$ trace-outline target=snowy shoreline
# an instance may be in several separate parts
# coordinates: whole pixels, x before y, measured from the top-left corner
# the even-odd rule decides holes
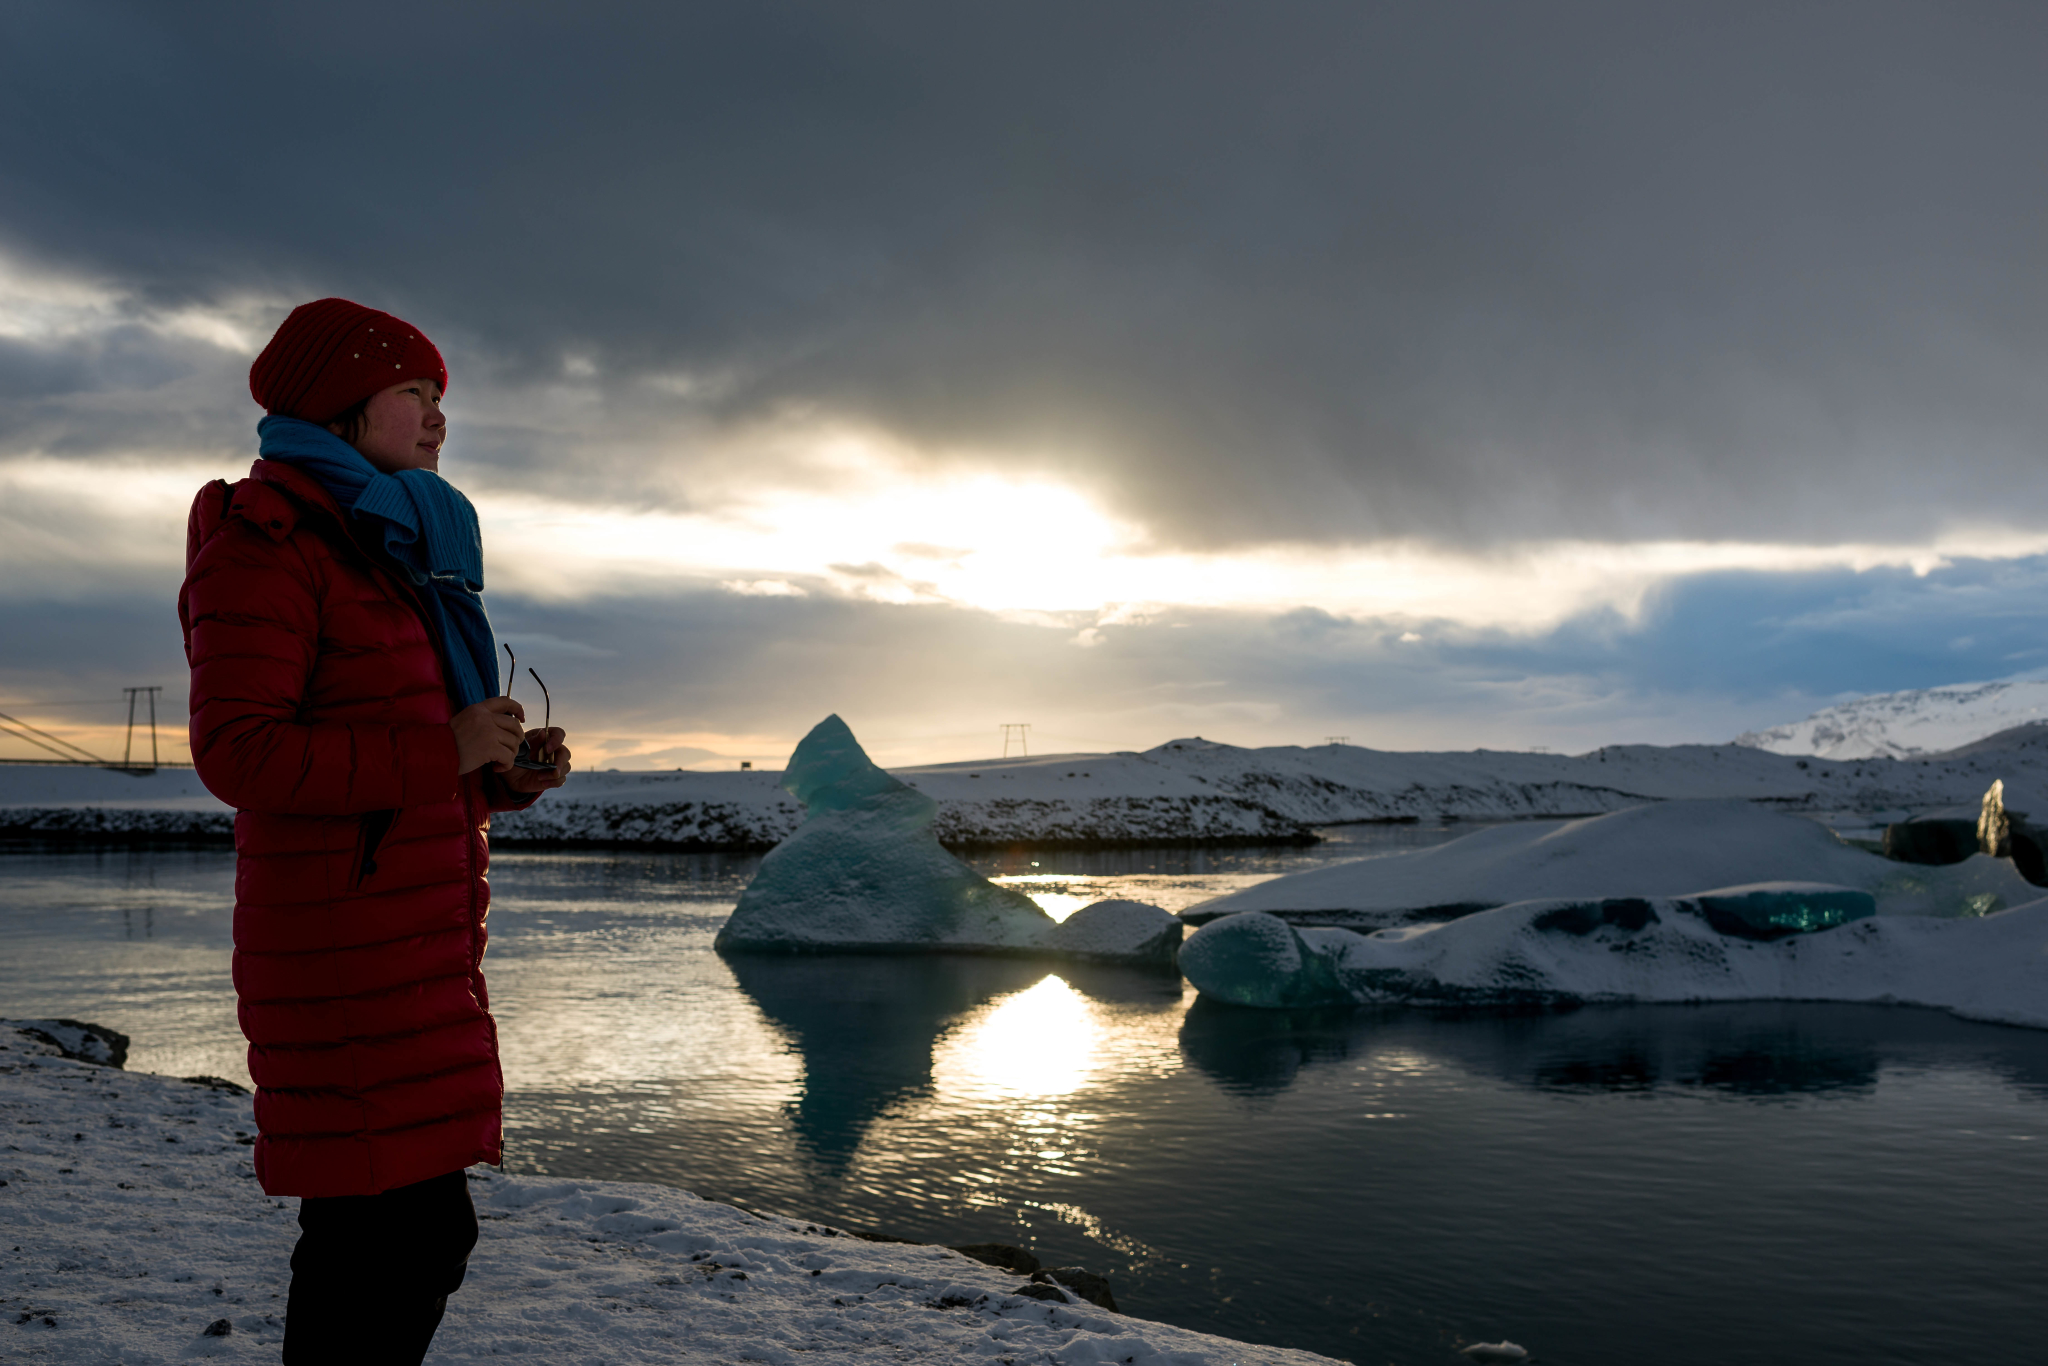
[[[1741,745],[1613,746],[1578,756],[1484,751],[1438,753],[1377,751],[1346,745],[1245,749],[1197,739],[1176,740],[1142,753],[1052,755],[889,770],[939,803],[932,831],[947,848],[1113,849],[1149,846],[1218,847],[1313,843],[1313,827],[1330,824],[1585,817],[1673,799],[1730,798],[1787,811],[1924,812],[1979,802],[1992,779],[2003,779],[2012,807],[2048,812],[2048,730],[2025,726],[1942,755],[1851,760],[1798,757]],[[798,826],[803,813],[772,770],[582,773],[529,810],[496,817],[491,838],[504,847],[661,849],[684,852],[759,853],[777,845]],[[76,843],[227,842],[233,813],[207,793],[191,770],[161,770],[145,778],[98,770],[0,766],[0,839]]]
[[[940,1246],[867,1241],[811,1220],[745,1211],[660,1185],[515,1176],[480,1168],[469,1173],[482,1231],[466,1284],[453,1298],[432,1354],[437,1363],[527,1354],[554,1363],[619,1363],[988,1362],[995,1366],[1328,1366],[1332,1359],[1306,1352],[1245,1344],[1130,1317],[1066,1296]],[[10,1361],[147,1365],[200,1358],[230,1361],[276,1360],[297,1202],[266,1197],[256,1187],[244,1139],[255,1130],[248,1097],[231,1089],[71,1060],[15,1029],[0,1029],[0,1220],[8,1230],[0,1260],[0,1354]]]

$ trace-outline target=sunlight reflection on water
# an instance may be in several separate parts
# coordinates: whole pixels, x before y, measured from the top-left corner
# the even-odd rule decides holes
[[[1062,921],[1082,907],[1103,899],[1127,899],[1147,902],[1174,913],[1208,900],[1270,880],[1278,873],[1211,873],[1202,874],[1172,873],[1107,874],[1094,876],[1053,873],[990,876],[991,882],[1023,892],[1055,921]]]
[[[935,1045],[933,1061],[937,1098],[940,1102],[1023,1096],[1042,1098],[1068,1095],[1085,1085],[1100,1064],[1102,1029],[1090,1004],[1061,978],[1051,974],[1030,988],[989,1003]]]

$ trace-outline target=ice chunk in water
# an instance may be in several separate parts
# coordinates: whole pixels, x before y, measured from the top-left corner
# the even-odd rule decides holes
[[[873,764],[842,720],[834,714],[815,726],[793,753],[782,785],[807,807],[806,819],[794,834],[770,851],[715,943],[724,950],[800,952],[828,950],[937,949],[1027,952],[1047,949],[1055,923],[1026,896],[983,879],[941,847],[929,828],[938,805]]]
[[[1074,912],[1053,930],[1049,945],[1064,956],[1172,969],[1184,932],[1184,922],[1157,906],[1129,900],[1111,899],[1093,903]]]
[[[1179,957],[1180,972],[1206,996],[1239,1005],[1278,1009],[1349,1003],[1356,998],[1339,982],[1333,962],[1286,922],[1264,913],[1249,913],[1227,916],[1203,927],[1182,946]]]

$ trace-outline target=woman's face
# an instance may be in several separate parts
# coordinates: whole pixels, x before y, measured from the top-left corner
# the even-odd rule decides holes
[[[384,474],[410,469],[438,470],[438,457],[446,436],[446,421],[440,410],[440,387],[432,378],[405,380],[372,396],[366,405],[363,433],[351,444]]]

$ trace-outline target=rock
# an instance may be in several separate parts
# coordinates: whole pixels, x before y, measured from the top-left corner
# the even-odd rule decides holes
[[[1019,1296],[1041,1301],[1065,1304],[1073,1297],[1056,1285],[1036,1283],[1027,1283],[1017,1287],[1013,1293]]]
[[[180,1078],[180,1080],[189,1084],[203,1086],[214,1091],[222,1091],[236,1095],[251,1095],[249,1089],[229,1079],[208,1075],[196,1075]]]
[[[1460,1353],[1475,1362],[1491,1363],[1526,1360],[1529,1356],[1528,1351],[1517,1344],[1504,1340],[1497,1343],[1479,1343],[1460,1349]]]
[[[0,1019],[0,1028],[10,1027],[20,1034],[49,1047],[65,1058],[115,1068],[122,1068],[131,1042],[127,1035],[100,1025],[68,1019]]]
[[[1978,850],[1991,857],[2010,859],[2020,875],[2035,886],[2048,886],[2048,845],[2048,832],[2034,828],[2023,813],[2004,806],[2004,780],[1995,780],[1983,798],[1977,829]]]
[[[1038,1259],[1028,1250],[1012,1245],[997,1243],[983,1243],[968,1245],[954,1245],[950,1249],[985,1264],[1008,1270],[1020,1275],[1030,1275],[1041,1268]]]
[[[1078,1267],[1069,1266],[1046,1269],[1035,1272],[1031,1278],[1035,1283],[1060,1287],[1083,1299],[1112,1312],[1119,1312],[1107,1278]]]
[[[232,1334],[233,1328],[232,1322],[224,1317],[211,1322],[202,1331],[202,1335],[210,1337],[225,1337]]]

